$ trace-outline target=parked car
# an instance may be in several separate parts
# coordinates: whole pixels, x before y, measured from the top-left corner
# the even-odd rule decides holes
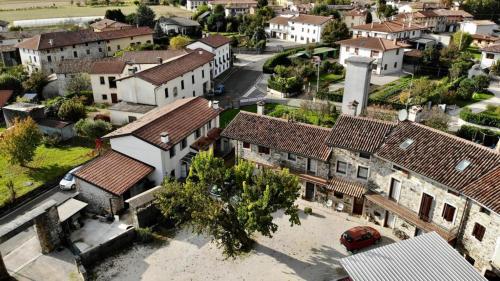
[[[225,89],[224,85],[222,84],[218,84],[214,89],[214,94],[217,95],[222,95],[224,93]]]
[[[75,178],[73,174],[81,168],[83,166],[79,166],[71,170],[65,175],[61,181],[60,180],[59,186],[61,190],[70,190],[75,189],[76,185],[75,184]]]
[[[377,243],[381,241],[381,236],[379,232],[375,229],[371,227],[365,226],[357,226],[346,231],[342,234],[340,239],[340,243],[345,246],[348,251],[354,252],[358,250],[372,245]]]

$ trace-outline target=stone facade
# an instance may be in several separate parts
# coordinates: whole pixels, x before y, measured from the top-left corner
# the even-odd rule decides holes
[[[98,213],[106,212],[108,213],[111,211],[110,206],[110,202],[111,202],[114,213],[124,208],[124,204],[123,197],[114,195],[99,188],[89,183],[77,178],[76,183],[79,193],[78,197],[83,201],[88,203],[87,209],[89,212]]]
[[[492,264],[500,267],[500,216],[483,208],[479,205],[471,201],[470,208],[460,240],[459,247],[466,257],[471,258],[475,261],[474,266],[483,273],[487,270],[492,270]],[[474,228],[476,223],[484,227],[485,229],[484,235],[481,240],[480,240],[473,235]]]
[[[61,240],[60,236],[62,231],[60,224],[58,212],[56,206],[53,206],[48,209],[41,215],[35,218],[35,228],[39,241],[41,248],[42,254],[47,254],[53,251],[61,244]]]

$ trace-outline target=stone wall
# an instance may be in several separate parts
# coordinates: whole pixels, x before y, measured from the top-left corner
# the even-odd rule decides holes
[[[333,155],[331,159],[331,174],[337,177],[345,178],[351,180],[359,181],[361,183],[366,184],[368,181],[357,177],[357,171],[360,166],[369,168],[369,176],[371,173],[371,169],[373,156],[369,159],[367,159],[360,157],[358,152],[351,151],[343,149],[337,148],[333,148]],[[337,161],[342,161],[347,163],[347,174],[337,173]]]
[[[109,213],[111,212],[110,205],[110,197],[114,214],[124,208],[123,198],[112,194],[101,189],[89,183],[77,178],[76,181],[77,189],[79,192],[78,198],[83,201],[88,203],[87,210],[94,213],[100,213],[104,212]]]
[[[494,250],[498,247],[500,236],[500,216],[492,212],[488,214],[481,210],[481,206],[471,201],[470,210],[462,234],[462,238],[459,247],[464,254],[469,256],[475,260],[474,266],[482,272],[491,269],[490,261],[499,259],[494,256],[500,254]],[[477,222],[479,224],[486,228],[482,241],[480,241],[472,235],[474,227]]]
[[[60,236],[62,231],[60,225],[58,212],[56,206],[52,206],[34,220],[35,224],[35,228],[41,248],[43,254],[47,254],[53,251],[61,244],[61,240]]]

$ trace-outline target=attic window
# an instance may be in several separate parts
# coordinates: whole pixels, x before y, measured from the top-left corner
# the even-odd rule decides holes
[[[465,170],[471,163],[471,162],[467,160],[463,160],[461,161],[457,164],[456,169],[461,172]]]
[[[399,147],[402,149],[406,150],[414,141],[414,140],[407,138],[409,139],[407,139],[403,142],[401,143]]]

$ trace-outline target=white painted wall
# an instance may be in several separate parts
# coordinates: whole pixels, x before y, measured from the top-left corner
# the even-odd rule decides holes
[[[135,117],[137,120],[145,114],[141,114],[143,113],[128,112],[113,110],[109,110],[110,114],[110,122],[114,125],[122,126],[123,125],[130,123],[129,118],[130,117]]]
[[[217,77],[228,69],[230,68],[231,54],[230,43],[221,46],[217,48],[214,48],[206,44],[199,41],[196,41],[186,46],[191,49],[195,49],[200,48],[207,51],[212,53],[215,55],[214,59],[212,63],[212,68],[213,78]]]
[[[398,50],[390,50],[383,52],[379,50],[378,56],[372,57],[376,59],[374,62],[377,66],[375,73],[379,75],[384,75],[397,72],[400,72],[402,68],[404,52],[402,48]],[[359,48],[356,54],[356,48],[351,46],[348,51],[347,48],[349,46],[341,45],[340,55],[339,59],[339,63],[346,66],[345,60],[350,57],[354,56],[371,57],[372,51],[371,49],[363,48]],[[387,64],[387,67],[384,71],[384,68]]]
[[[500,59],[500,53],[484,52],[484,50],[481,54],[481,68],[490,68],[494,61],[499,61]]]
[[[354,37],[374,37],[383,38],[391,40],[398,39],[408,39],[417,38],[421,36],[421,30],[415,30],[400,32],[388,33],[384,32],[368,31],[363,30],[353,29],[353,33]]]
[[[466,32],[470,34],[493,34],[493,30],[499,27],[495,24],[487,25],[477,25],[476,23],[468,21],[464,21],[466,22],[460,22],[460,30]]]
[[[191,11],[195,10],[200,6],[204,4],[206,5],[209,2],[207,1],[189,0],[187,0],[186,3],[186,9]]]

